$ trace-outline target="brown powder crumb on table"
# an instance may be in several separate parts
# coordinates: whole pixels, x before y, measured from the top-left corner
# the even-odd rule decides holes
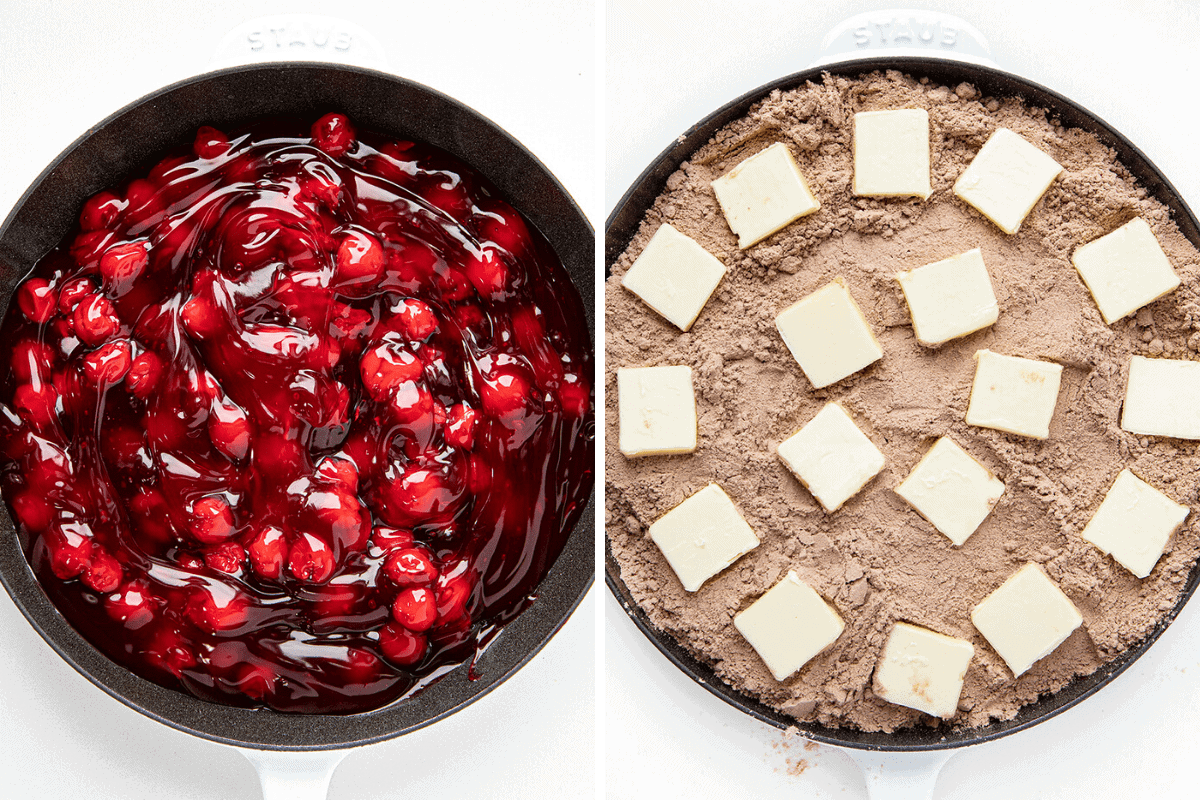
[[[1200,256],[1168,216],[1092,134],[1062,126],[1016,99],[982,97],[968,84],[951,89],[891,72],[858,79],[833,78],[770,96],[703,146],[669,180],[628,249],[613,263],[606,291],[606,429],[617,431],[615,377],[617,368],[685,364],[693,368],[701,439],[694,455],[626,459],[606,437],[606,531],[624,582],[654,624],[673,635],[736,689],[802,721],[885,732],[933,719],[874,697],[870,678],[891,625],[901,620],[973,642],[975,649],[953,725],[974,726],[1014,716],[1020,707],[1090,672],[1145,636],[1177,599],[1200,548],[1199,513],[1191,514],[1150,576],[1141,581],[1078,536],[1119,472],[1127,467],[1174,499],[1200,512],[1200,450],[1195,443],[1130,435],[1117,425],[1131,354],[1197,359],[1200,346]],[[1083,613],[1084,626],[1017,680],[969,621],[972,607],[1029,560],[1040,564]],[[843,276],[884,348],[883,360],[825,389],[813,391],[774,328],[774,314],[837,276]],[[1107,327],[1069,260],[1074,249],[1137,216],[1146,218],[1183,283],[1176,291],[1132,316]],[[763,544],[689,596],[646,534],[649,524],[712,480],[725,488]],[[847,624],[841,638],[792,677],[777,683],[731,620],[791,569],[833,603]],[[747,250],[739,251],[708,182],[776,140],[787,143],[823,207]],[[889,459],[883,471],[839,511],[828,515],[786,469],[773,449],[836,398]],[[917,344],[895,274],[976,248],[981,248],[1001,310],[996,325],[933,350]],[[1005,482],[1007,492],[963,548],[956,548],[892,491],[941,435],[949,435]],[[851,195],[853,113],[903,107],[926,108],[930,118],[933,194],[928,201],[860,198]],[[995,128],[1007,126],[1055,158],[1065,169],[1012,237],[953,196],[951,185]],[[1060,362],[1065,371],[1048,441],[1039,441],[968,426],[963,420],[974,372],[973,353],[979,349]],[[620,279],[660,224],[668,221],[723,261],[730,270],[690,332],[682,334],[619,286]]]

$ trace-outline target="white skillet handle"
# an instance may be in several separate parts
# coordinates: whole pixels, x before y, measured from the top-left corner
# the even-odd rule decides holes
[[[257,750],[238,748],[256,770],[262,788],[263,800],[327,800],[328,788],[334,772],[350,750],[290,752]]]
[[[857,750],[844,750],[860,767],[864,776],[869,800],[932,800],[936,780],[942,768],[949,759],[952,752],[947,750],[909,753],[899,752],[881,752]]]
[[[934,11],[901,9],[886,9],[854,15],[835,27],[824,38],[814,66],[868,57],[890,55],[942,57],[995,67],[990,48],[984,36],[974,27],[959,17]]]
[[[228,33],[217,46],[209,65],[213,69],[248,64],[276,61],[323,61],[348,64],[382,70],[388,69],[385,51],[379,40],[360,25],[333,17],[313,14],[283,13],[252,19],[239,25]]]

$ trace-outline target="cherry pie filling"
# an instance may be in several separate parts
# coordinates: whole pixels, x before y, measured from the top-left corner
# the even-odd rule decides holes
[[[83,205],[78,230],[41,260],[16,291],[2,331],[10,349],[0,384],[0,485],[31,565],[51,599],[73,625],[108,656],[145,678],[213,701],[296,712],[351,713],[377,708],[409,694],[477,653],[524,608],[561,550],[592,489],[592,348],[579,296],[549,247],[480,175],[433,146],[357,133],[345,115],[327,114],[305,131],[299,122],[273,121],[236,136],[201,127],[190,150],[171,155],[120,190],[99,192]]]

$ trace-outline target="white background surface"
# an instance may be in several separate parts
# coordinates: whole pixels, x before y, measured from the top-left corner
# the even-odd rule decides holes
[[[804,68],[814,59],[823,34],[843,19],[861,11],[901,4],[838,2],[660,2],[608,0],[607,12],[605,212],[609,213],[621,194],[670,141],[721,105],[762,84]],[[1010,2],[1000,3],[912,3],[916,7],[959,12],[989,39],[997,64],[1069,96],[1123,132],[1163,170],[1193,209],[1200,209],[1200,168],[1197,161],[1196,46],[1200,9],[1177,2],[1136,3],[1107,0],[1086,3]],[[946,766],[933,794],[937,798],[1195,797],[1195,765],[1200,762],[1200,608],[1195,602],[1135,666],[1084,704],[1029,731],[955,755]],[[652,648],[606,592],[605,675],[607,794],[613,798],[657,797],[720,798],[767,797],[866,798],[863,777],[845,754],[827,746],[812,751],[736,711],[694,684]]]
[[[203,71],[224,33],[246,20],[277,11],[331,13],[364,26],[382,40],[392,71],[443,91],[480,111],[518,138],[555,173],[597,225],[600,205],[596,165],[595,60],[596,13],[593,4],[544,1],[503,4],[480,2],[268,2],[44,3],[0,2],[0,219],[48,162],[92,124],[151,90]],[[253,770],[236,751],[173,731],[134,712],[95,689],[49,649],[4,594],[0,597],[0,798],[251,800],[260,796]],[[442,722],[397,740],[353,751],[333,777],[331,799],[457,796],[477,798],[551,798],[591,796],[594,786],[596,589],[536,660],[482,700]]]

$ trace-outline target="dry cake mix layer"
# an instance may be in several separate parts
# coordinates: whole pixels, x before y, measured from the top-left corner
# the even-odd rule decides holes
[[[670,179],[626,251],[613,263],[606,293],[606,532],[626,585],[655,625],[672,634],[735,688],[800,720],[886,732],[933,718],[876,697],[871,680],[888,634],[900,620],[968,641],[975,647],[952,724],[974,726],[1014,716],[1020,707],[1091,672],[1143,638],[1175,603],[1200,548],[1196,519],[1200,466],[1197,442],[1131,434],[1118,426],[1132,355],[1196,360],[1200,344],[1199,253],[1107,148],[1088,132],[1066,128],[1017,99],[983,97],[967,83],[952,89],[891,72],[854,80],[826,76],[822,84],[772,94],[702,147]],[[972,609],[1026,563],[1037,563],[1083,614],[1083,626],[1018,679],[971,622]],[[823,389],[813,389],[775,328],[777,313],[838,277],[843,278],[885,353],[876,363]],[[1181,281],[1179,289],[1108,326],[1071,263],[1073,251],[1137,217],[1146,220]],[[648,536],[649,525],[713,481],[724,489],[762,543],[690,594]],[[933,349],[918,344],[896,274],[976,249],[981,250],[1000,309],[996,324]],[[694,454],[629,458],[618,451],[617,369],[684,364],[692,368],[699,436]],[[956,547],[893,491],[939,437],[950,436],[1006,484],[998,504],[962,547]],[[887,460],[881,472],[836,512],[826,512],[774,451],[832,400],[841,404]],[[857,197],[852,194],[854,113],[899,108],[925,108],[929,114],[932,194],[927,200]],[[792,570],[842,617],[846,628],[834,643],[789,677],[779,682],[732,621]],[[741,251],[710,183],[776,141],[786,144],[821,208]],[[1079,536],[1120,472],[1126,468],[1192,511],[1149,576],[1141,580]],[[993,131],[1010,128],[1064,167],[1016,233],[1009,236],[950,190]],[[689,331],[681,332],[621,286],[622,278],[663,222],[692,238],[723,263],[728,271]],[[965,424],[979,349],[1062,364],[1061,388],[1045,441]]]

